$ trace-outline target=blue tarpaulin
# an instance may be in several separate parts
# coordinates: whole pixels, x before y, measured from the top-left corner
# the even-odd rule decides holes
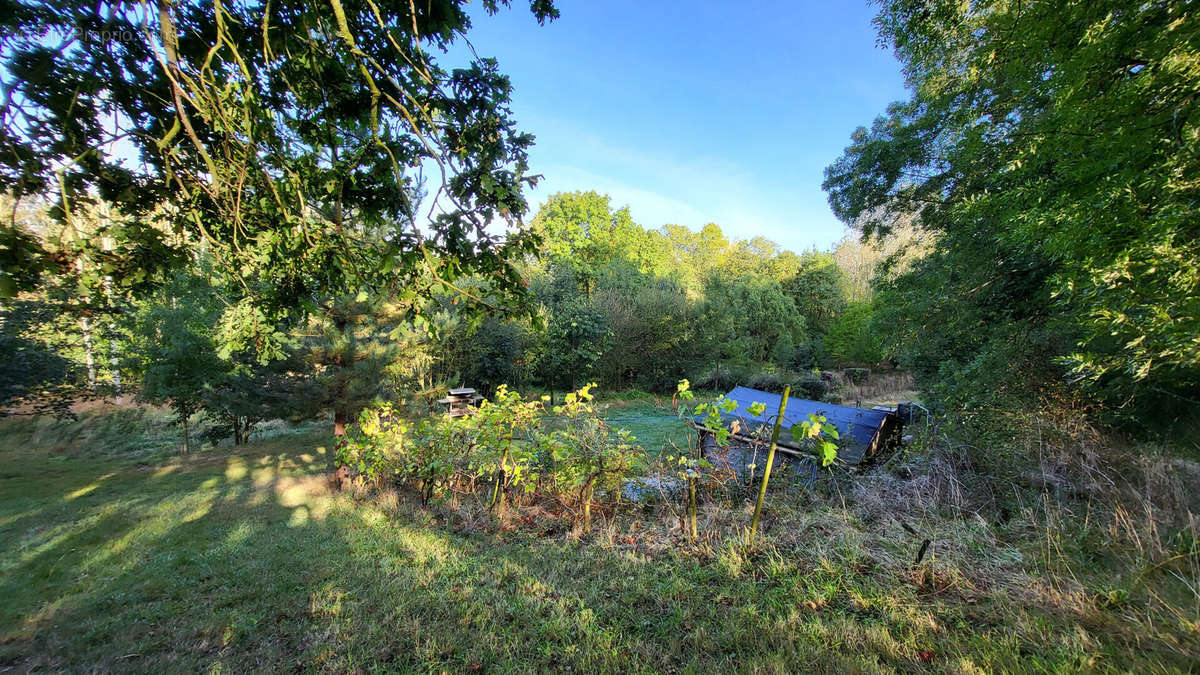
[[[874,440],[887,416],[887,412],[859,408],[797,398],[790,398],[784,415],[783,430],[780,440],[782,444],[793,445],[789,429],[807,420],[810,414],[826,416],[827,422],[836,426],[841,437],[840,445],[857,447],[859,454]],[[773,422],[779,408],[781,395],[739,386],[725,396],[737,403],[737,409],[731,413],[721,415],[726,425],[737,419],[742,420],[744,425],[750,429]],[[766,405],[763,415],[752,415],[747,408],[755,402]]]

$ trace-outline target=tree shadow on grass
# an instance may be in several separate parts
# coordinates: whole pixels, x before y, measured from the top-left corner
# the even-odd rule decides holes
[[[711,561],[684,556],[655,559],[580,542],[518,534],[463,534],[324,488],[324,455],[292,438],[237,453],[197,458],[106,479],[77,497],[66,499],[91,484],[73,479],[22,508],[22,544],[3,554],[0,570],[0,668],[88,670],[421,670],[738,671],[885,670],[921,667],[919,649],[974,650],[981,656],[959,660],[959,665],[1018,665],[1027,641],[946,633],[943,606],[899,608],[914,615],[905,621],[867,597],[869,583],[840,572],[814,570],[794,561],[773,562],[750,573],[729,573]]]

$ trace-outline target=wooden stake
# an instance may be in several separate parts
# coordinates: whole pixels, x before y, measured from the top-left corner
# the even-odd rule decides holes
[[[790,386],[786,386],[783,393],[775,424],[773,429],[769,451],[753,516],[748,537],[748,543],[752,544],[756,536],[762,510],[779,438],[786,408],[790,393]]]

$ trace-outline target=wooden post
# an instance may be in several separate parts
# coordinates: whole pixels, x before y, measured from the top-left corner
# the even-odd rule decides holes
[[[783,393],[775,424],[772,433],[771,442],[753,517],[748,537],[748,543],[753,543],[756,535],[776,451],[779,437],[784,416],[790,393],[790,386],[786,386]]]

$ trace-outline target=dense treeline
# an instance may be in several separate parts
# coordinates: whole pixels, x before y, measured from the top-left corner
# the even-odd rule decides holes
[[[883,2],[877,24],[904,67],[912,98],[894,104],[868,129],[858,129],[843,157],[828,168],[826,185],[834,211],[869,234],[886,236],[896,218],[915,219],[934,242],[932,252],[886,288],[884,303],[902,362],[914,372],[935,400],[951,409],[1027,409],[1079,399],[1104,417],[1152,415],[1164,422],[1193,418],[1200,399],[1200,193],[1200,17],[1188,2]]]
[[[758,371],[801,372],[838,363],[883,360],[878,343],[837,342],[838,350],[831,353],[824,342],[848,306],[849,278],[830,253],[785,251],[766,239],[730,240],[715,223],[696,231],[672,225],[650,230],[632,221],[627,209],[612,209],[607,197],[587,192],[552,195],[531,223],[542,240],[541,254],[524,265],[538,311],[536,319],[506,326],[493,321],[466,335],[445,363],[446,373],[459,372],[463,380],[489,387],[506,382],[531,383],[551,389],[570,389],[591,379],[610,389],[636,388],[658,392],[671,391],[679,379],[689,377],[724,387],[731,372],[744,377]]]
[[[269,419],[311,417],[333,409],[342,425],[370,401],[387,398],[426,406],[452,386],[471,385],[489,393],[501,385],[565,392],[595,380],[608,390],[673,391],[681,378],[720,388],[747,381],[770,389],[797,383],[812,398],[828,396],[828,383],[810,372],[815,369],[884,361],[883,336],[871,327],[873,312],[869,298],[854,299],[851,279],[877,259],[849,239],[833,252],[792,253],[763,238],[731,240],[713,223],[696,232],[674,224],[651,230],[634,222],[626,208],[613,209],[607,196],[584,192],[552,195],[529,224],[539,247],[516,264],[530,297],[527,312],[502,311],[485,276],[463,276],[454,291],[434,291],[419,302],[416,321],[401,309],[397,298],[361,291],[333,297],[328,308],[301,321],[280,321],[254,332],[270,332],[269,348],[243,340],[229,325],[244,319],[232,277],[201,250],[148,295],[105,298],[105,311],[58,312],[56,322],[40,323],[20,319],[33,311],[54,315],[66,296],[52,284],[25,293],[9,305],[4,328],[7,399],[68,403],[75,394],[137,392],[145,400],[172,405],[184,422],[202,410],[215,434],[243,442],[256,423]],[[59,225],[42,213],[25,213],[29,231],[51,240]],[[856,249],[841,265],[837,253]]]
[[[75,394],[138,390],[143,398],[220,418],[238,440],[260,419],[332,412],[339,436],[365,402],[384,396],[426,402],[454,383],[492,390],[500,384],[565,391],[594,380],[609,389],[669,390],[683,376],[721,389],[738,381],[770,388],[789,380],[815,399],[825,394],[813,368],[894,360],[917,375],[930,404],[943,410],[1022,410],[1079,401],[1104,416],[1152,412],[1174,421],[1191,416],[1200,397],[1199,102],[1199,23],[1187,2],[882,3],[877,24],[903,65],[913,96],[854,134],[844,156],[828,168],[825,185],[834,211],[866,237],[828,252],[792,253],[762,238],[733,241],[716,226],[647,228],[594,192],[555,195],[526,226],[529,134],[519,132],[509,110],[510,84],[490,59],[440,68],[427,48],[448,46],[471,26],[459,0],[425,4],[342,2],[340,10],[292,3],[225,8],[179,2],[149,18],[76,1],[55,5],[28,0],[14,4],[0,53],[11,80],[10,105],[1,106],[0,185],[8,195],[0,241],[4,402],[64,403]],[[79,27],[127,31],[131,40],[111,44],[75,39]],[[112,155],[116,143],[132,143],[141,165]],[[539,22],[558,15],[551,3],[533,2]],[[32,26],[64,38],[33,38]]]

